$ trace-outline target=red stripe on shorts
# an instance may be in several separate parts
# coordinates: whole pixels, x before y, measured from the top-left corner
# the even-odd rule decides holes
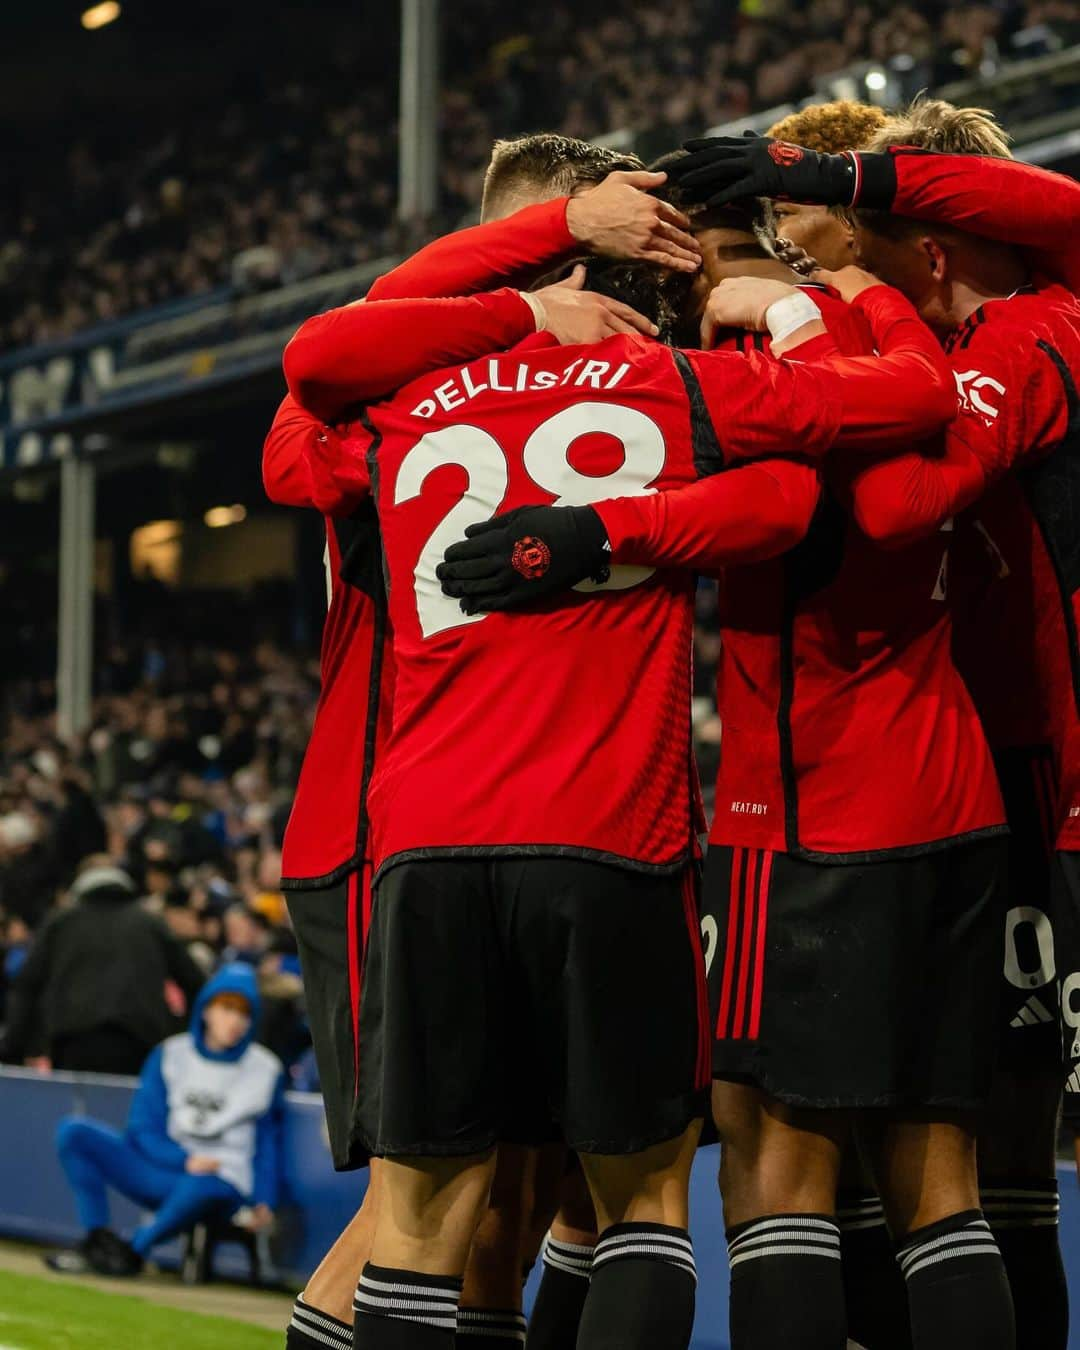
[[[755,1039],[759,1036],[761,1010],[769,891],[774,853],[769,850],[764,852],[758,890],[758,920],[749,1030],[748,1035],[750,1039]]]
[[[754,941],[755,919],[762,859],[761,850],[750,850],[752,865],[747,867],[743,883],[744,899],[744,922],[740,947],[739,970],[737,985],[737,995],[732,1030],[732,1037],[739,1038],[745,1035],[744,1017],[746,1009],[751,967],[750,959]]]
[[[735,957],[739,926],[739,918],[742,905],[742,879],[745,867],[745,849],[736,846],[732,852],[728,919],[719,1011],[715,1032],[717,1040],[728,1036],[728,1023],[733,985]]]

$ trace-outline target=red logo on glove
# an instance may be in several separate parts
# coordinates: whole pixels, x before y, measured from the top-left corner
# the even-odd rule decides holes
[[[805,154],[801,147],[786,142],[774,141],[768,145],[768,152],[775,163],[782,167],[790,167],[801,161]]]
[[[550,568],[551,557],[549,548],[541,539],[531,536],[526,536],[515,542],[511,558],[511,566],[524,577],[529,580],[540,579]]]

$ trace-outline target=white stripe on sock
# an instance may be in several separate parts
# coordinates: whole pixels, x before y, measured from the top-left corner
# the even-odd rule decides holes
[[[783,1244],[763,1247],[737,1254],[729,1258],[729,1265],[732,1267],[749,1260],[767,1256],[786,1255],[808,1256],[840,1260],[841,1254],[838,1247],[834,1249],[822,1246],[809,1247],[804,1244]]]
[[[993,1244],[993,1238],[987,1223],[982,1220],[974,1220],[963,1228],[905,1249],[898,1254],[898,1260],[902,1270],[906,1270],[911,1263],[925,1255],[956,1244],[972,1241],[983,1241]]]
[[[435,1286],[421,1285],[413,1285],[402,1283],[381,1281],[362,1274],[358,1287],[371,1291],[384,1292],[388,1294],[419,1297],[426,1299],[435,1299],[449,1301],[456,1308],[460,1298],[460,1289],[446,1289]]]
[[[305,1305],[294,1306],[290,1325],[310,1338],[338,1350],[351,1350],[353,1343],[353,1330],[343,1324],[338,1324],[311,1312]]]
[[[961,1256],[983,1255],[1001,1258],[996,1243],[981,1243],[943,1250],[925,1256],[910,1264],[903,1272],[905,1279],[909,1279],[920,1270],[928,1266]]]
[[[589,1278],[593,1262],[583,1263],[571,1263],[551,1254],[544,1254],[544,1264],[554,1269],[573,1276],[585,1279]]]
[[[834,1222],[822,1219],[792,1215],[784,1215],[755,1221],[741,1233],[728,1242],[729,1251],[733,1251],[749,1239],[781,1229],[787,1232],[797,1232],[799,1236],[826,1236],[835,1241],[839,1240],[838,1227]]]

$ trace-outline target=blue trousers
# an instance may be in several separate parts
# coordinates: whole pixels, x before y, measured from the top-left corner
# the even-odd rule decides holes
[[[234,1186],[214,1175],[189,1175],[183,1171],[164,1168],[145,1159],[119,1131],[85,1118],[69,1117],[59,1123],[56,1140],[60,1163],[73,1190],[80,1222],[87,1231],[109,1225],[108,1185],[144,1208],[156,1211],[154,1219],[136,1230],[131,1244],[141,1256],[146,1256],[153,1247],[214,1213],[231,1214],[245,1199]]]

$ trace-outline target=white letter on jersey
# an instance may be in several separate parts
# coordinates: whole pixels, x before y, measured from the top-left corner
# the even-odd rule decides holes
[[[992,390],[1003,396],[1007,393],[1005,386],[990,376],[982,375],[977,369],[964,372],[954,371],[960,401],[965,408],[975,411],[992,420],[998,417],[1000,408],[986,401],[981,391]]]

